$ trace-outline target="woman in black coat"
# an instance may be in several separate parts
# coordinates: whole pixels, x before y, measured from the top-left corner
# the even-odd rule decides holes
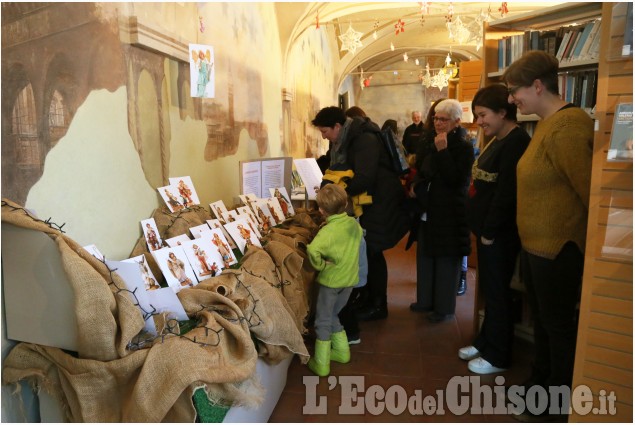
[[[420,165],[415,182],[412,187],[412,193],[417,199],[422,210],[419,226],[417,244],[417,301],[410,306],[413,311],[429,311],[428,319],[432,322],[439,322],[448,318],[455,313],[457,287],[460,279],[462,257],[470,253],[470,233],[467,216],[467,191],[469,186],[471,167],[474,160],[473,148],[468,138],[466,130],[460,126],[462,111],[461,105],[455,99],[445,99],[437,105],[434,112],[435,138],[427,142],[418,161]]]
[[[332,142],[330,170],[352,170],[354,174],[353,178],[347,181],[346,190],[349,196],[356,196],[365,192],[372,197],[372,204],[363,206],[363,213],[360,218],[360,224],[366,231],[367,254],[369,267],[367,285],[369,296],[369,304],[357,312],[360,320],[382,319],[387,317],[387,266],[383,251],[396,245],[408,231],[407,213],[404,207],[404,192],[398,176],[392,167],[388,152],[379,137],[380,128],[367,117],[348,118],[339,107],[328,107],[320,110],[312,122],[320,131],[323,137]]]

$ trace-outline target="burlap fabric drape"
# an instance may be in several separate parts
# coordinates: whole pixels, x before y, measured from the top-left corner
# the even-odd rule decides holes
[[[194,421],[196,414],[191,397],[196,388],[205,388],[210,399],[229,405],[257,405],[262,394],[252,392],[257,385],[246,385],[253,377],[258,353],[272,364],[296,352],[304,362],[309,358],[301,336],[306,308],[296,288],[307,286],[301,271],[301,256],[296,252],[286,252],[287,246],[270,242],[271,257],[262,249],[250,249],[242,270],[229,270],[192,288],[182,290],[178,295],[189,316],[198,319],[197,326],[182,336],[169,327],[162,337],[146,341],[145,348],[131,351],[129,341],[138,340],[143,327],[143,318],[120,278],[71,239],[47,224],[32,218],[19,205],[3,200],[2,220],[17,226],[44,232],[57,242],[68,279],[74,293],[79,335],[77,356],[69,354],[60,349],[25,343],[18,344],[3,362],[3,384],[16,383],[24,378],[48,392],[63,405],[70,422],[177,422]],[[163,238],[187,232],[176,229],[181,221],[186,228],[203,223],[206,218],[204,209],[169,216],[158,209],[153,215]],[[252,333],[259,341],[257,350],[251,338]],[[248,258],[264,257],[257,262]]]

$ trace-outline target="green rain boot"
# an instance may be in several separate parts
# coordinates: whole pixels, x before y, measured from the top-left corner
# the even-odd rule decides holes
[[[330,340],[325,341],[323,340],[316,340],[315,345],[315,351],[314,356],[312,356],[308,363],[308,367],[312,372],[321,377],[329,376],[330,370],[331,342]]]
[[[345,330],[335,333],[331,334],[331,360],[340,363],[348,363],[350,360],[350,349],[347,336]]]

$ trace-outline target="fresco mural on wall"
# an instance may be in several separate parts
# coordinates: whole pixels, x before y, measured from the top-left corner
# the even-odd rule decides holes
[[[28,207],[30,203],[39,213],[73,224],[71,238],[81,234],[102,248],[107,256],[124,258],[139,235],[138,221],[149,217],[152,210],[163,204],[155,188],[167,185],[169,175],[190,175],[203,205],[219,198],[231,203],[238,192],[237,164],[240,160],[271,156],[317,156],[326,151],[326,145],[310,122],[319,108],[336,103],[335,61],[325,33],[321,30],[304,32],[282,60],[278,27],[270,24],[278,19],[273,3],[141,3],[2,3],[2,195]],[[192,98],[188,44],[214,46],[215,98]],[[112,187],[114,169],[130,190],[110,190],[113,196],[102,203],[95,187]],[[93,239],[95,229],[106,219],[114,225]],[[68,205],[87,205],[95,197],[90,214]],[[294,96],[283,102],[283,87]],[[199,16],[203,18],[206,30],[201,33]]]
[[[287,60],[288,72],[294,76],[294,99],[291,106],[290,115],[291,122],[290,127],[289,154],[294,157],[317,157],[325,152],[328,148],[328,142],[323,141],[318,131],[312,127],[311,121],[320,108],[336,104],[337,94],[336,80],[333,74],[336,59],[330,54],[326,29],[314,30],[309,28],[299,39],[292,49]]]

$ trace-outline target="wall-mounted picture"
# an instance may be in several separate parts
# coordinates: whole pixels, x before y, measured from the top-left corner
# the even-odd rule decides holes
[[[182,176],[184,177],[169,178],[169,182],[171,186],[176,186],[178,190],[178,195],[181,201],[185,207],[189,207],[200,204],[200,202],[190,176]]]
[[[275,197],[279,203],[285,218],[288,218],[296,214],[295,213],[290,198],[285,187],[280,187],[276,188],[269,188],[272,197]]]
[[[185,205],[182,201],[181,203],[177,185],[170,185],[168,186],[160,187],[157,189],[159,193],[171,212],[177,212],[187,207]]]
[[[156,251],[152,251],[152,254],[160,268],[165,278],[167,283],[175,292],[179,292],[183,287],[191,287],[199,283],[182,247],[178,246],[173,248],[163,248]]]
[[[144,284],[145,290],[148,291],[156,290],[160,288],[160,286],[152,271],[148,266],[147,261],[143,253],[141,255],[128,259],[121,261],[128,263],[133,263],[138,265]]]
[[[200,238],[201,233],[210,230],[209,224],[205,223],[200,225],[192,227],[189,229],[191,234],[196,239]]]
[[[238,262],[227,240],[220,229],[212,229],[207,233],[202,234],[202,240],[209,240],[220,255],[222,259],[223,264],[223,268],[227,268]]]
[[[190,77],[191,97],[215,98],[215,81],[214,58],[214,51],[212,46],[199,44],[189,44],[190,58]]]
[[[163,243],[161,238],[154,218],[149,218],[151,219],[142,220],[141,225],[147,244],[149,251],[154,251],[162,248]]]
[[[224,264],[220,254],[209,238],[201,238],[185,242],[181,245],[194,271],[199,282],[203,280],[220,274]]]
[[[229,234],[224,227],[220,220],[216,219],[211,219],[213,220],[206,220],[206,221],[208,225],[211,229],[216,229],[220,230],[232,249],[236,249],[237,247],[233,240]]]
[[[247,220],[243,219],[237,219],[236,221],[226,224],[226,228],[238,246],[238,248],[243,255],[249,247],[254,245],[260,247],[262,246],[255,234],[251,229]]]
[[[173,247],[182,245],[183,242],[191,241],[190,237],[185,234],[182,234],[165,240],[169,247]]]
[[[222,200],[220,200],[209,204],[210,206],[211,211],[215,218],[221,221],[221,225],[225,223],[225,218],[224,220],[223,214],[228,212],[228,210]]]

